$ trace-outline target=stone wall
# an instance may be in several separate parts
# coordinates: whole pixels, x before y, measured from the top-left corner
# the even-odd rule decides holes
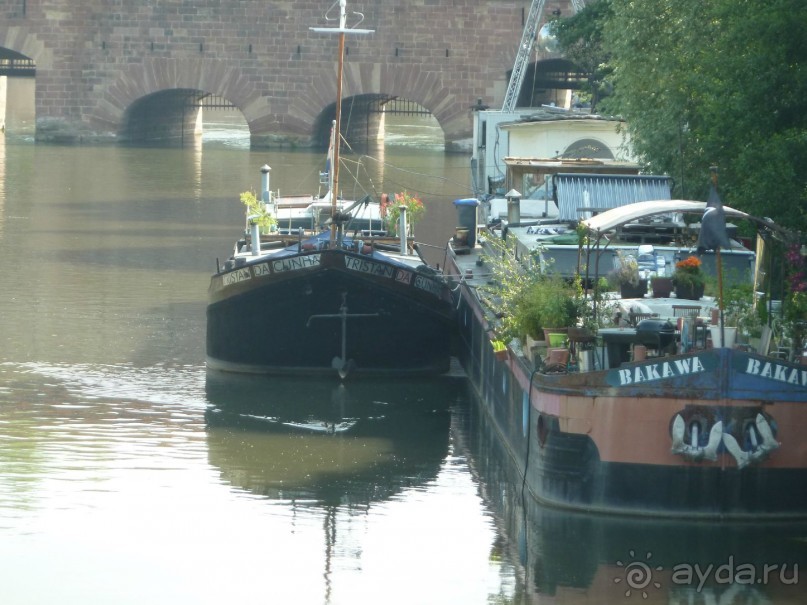
[[[114,140],[126,132],[131,108],[139,99],[155,93],[176,89],[197,90],[223,96],[242,110],[256,145],[310,145],[319,116],[335,103],[335,75],[336,36],[310,32],[309,27],[334,25],[323,18],[332,0],[80,0],[6,0],[0,4],[0,46],[22,53],[37,62],[36,108],[38,140]],[[343,96],[382,94],[412,99],[431,111],[444,130],[447,146],[471,136],[470,106],[478,99],[493,107],[501,103],[530,0],[349,0],[348,9],[364,12],[362,27],[376,30],[369,36],[348,36]],[[557,8],[569,14],[570,0],[547,1],[545,15]]]

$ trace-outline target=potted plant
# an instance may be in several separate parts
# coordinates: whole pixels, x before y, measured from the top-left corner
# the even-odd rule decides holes
[[[761,308],[755,308],[753,286],[749,284],[735,284],[725,289],[723,295],[723,318],[724,334],[728,343],[731,331],[741,335],[749,342],[753,339],[758,339],[761,335],[763,322],[760,313]],[[719,328],[719,318],[711,323]],[[715,330],[712,330],[712,340],[716,343]]]
[[[785,301],[784,312],[784,326],[791,343],[791,350],[794,360],[801,361],[805,347],[807,344],[807,291],[791,291],[788,295]]]
[[[673,281],[675,289],[676,297],[681,299],[698,300],[703,296],[705,285],[706,277],[701,267],[702,263],[700,259],[695,256],[691,256],[676,263],[673,277]]]
[[[387,207],[387,221],[388,233],[391,235],[398,235],[399,220],[402,206],[406,208],[406,215],[407,231],[409,236],[414,235],[414,227],[421,219],[425,213],[425,207],[422,201],[417,196],[406,191],[394,194],[394,201]]]
[[[495,339],[491,341],[494,354],[497,360],[503,361],[507,359],[507,349],[506,344],[501,340]]]
[[[503,239],[491,238],[487,242],[491,252],[484,255],[484,264],[489,270],[490,276],[487,282],[479,287],[479,296],[495,319],[495,337],[505,342],[513,338],[521,338],[526,334],[543,339],[543,334],[540,316],[537,310],[527,310],[524,300],[533,284],[540,279],[540,275],[534,272],[526,271],[516,252],[516,238]]]
[[[529,292],[525,292],[516,305],[516,321],[519,333],[525,337],[527,351],[531,351],[541,341],[545,340],[541,307]]]
[[[247,217],[250,222],[259,226],[261,233],[269,233],[277,224],[277,220],[269,211],[266,204],[256,198],[254,192],[250,191],[245,191],[240,194],[240,201],[245,205],[246,209]]]
[[[807,257],[804,253],[804,248],[801,244],[797,243],[789,246],[785,254],[788,265],[787,279],[788,289],[784,303],[784,325],[791,342],[791,352],[795,361],[803,361],[804,349],[807,344]]]
[[[544,275],[526,289],[516,305],[516,311],[517,321],[523,332],[534,338],[539,337],[539,330],[543,331],[545,340],[550,347],[553,343],[552,334],[563,334],[563,338],[557,338],[555,343],[560,344],[557,340],[564,339],[569,327],[575,325],[580,315],[578,300],[574,287],[570,285],[557,275]]]
[[[658,298],[669,298],[673,290],[673,282],[672,277],[666,276],[660,276],[656,275],[651,278],[651,286],[653,297]]]
[[[621,298],[643,298],[647,291],[647,280],[640,278],[639,268],[637,260],[631,255],[624,254],[620,251],[617,251],[618,266],[614,270],[611,275],[612,279],[620,289]]]

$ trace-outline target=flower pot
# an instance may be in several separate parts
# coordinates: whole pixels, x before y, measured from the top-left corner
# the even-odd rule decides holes
[[[551,337],[553,335],[560,335],[564,338],[560,341],[561,343],[567,338],[568,332],[568,327],[564,328],[544,328],[544,338],[548,346],[563,346],[561,345],[553,345]],[[554,342],[559,342],[557,336]]]
[[[499,350],[494,350],[495,358],[500,361],[506,361],[508,357],[508,353],[506,349],[503,349]]]
[[[702,285],[695,286],[680,284],[676,284],[675,289],[676,298],[691,300],[699,300],[703,296],[705,287]]]
[[[620,292],[622,298],[643,298],[647,292],[647,280],[639,280],[638,284],[634,285],[627,283],[620,284]]]
[[[672,278],[668,277],[658,277],[651,280],[652,293],[654,298],[669,298],[673,290],[673,285]]]
[[[723,347],[728,348],[733,348],[736,340],[737,327],[723,327],[723,332],[724,338]],[[720,325],[713,325],[709,327],[711,335],[712,343],[713,348],[720,348],[721,344],[721,329]]]

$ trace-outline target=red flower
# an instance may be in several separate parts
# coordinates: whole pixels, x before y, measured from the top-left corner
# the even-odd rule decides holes
[[[691,256],[686,259],[684,259],[676,263],[676,268],[678,269],[690,271],[695,271],[699,269],[702,263],[696,256]]]

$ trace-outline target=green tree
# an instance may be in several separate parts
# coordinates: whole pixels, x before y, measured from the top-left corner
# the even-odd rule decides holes
[[[582,14],[605,1],[609,9],[597,12],[597,26],[585,25],[598,36],[588,64],[601,64],[611,95],[600,103],[601,110],[623,116],[638,158],[651,171],[676,177],[675,196],[705,200],[709,165],[720,166],[723,202],[756,215],[767,216],[793,228],[807,230],[807,72],[807,36],[803,36],[807,17],[807,2],[798,0],[600,0],[575,17],[585,24]],[[587,34],[583,28],[577,38],[570,30],[558,38],[563,47]],[[568,45],[572,54],[579,50]]]
[[[587,81],[580,91],[590,97],[592,112],[596,111],[600,98],[608,93],[605,81],[611,71],[608,61],[610,54],[603,44],[603,26],[611,18],[611,0],[599,0],[569,18],[559,18],[552,21],[552,31],[567,58],[575,63],[577,67],[587,74]]]

